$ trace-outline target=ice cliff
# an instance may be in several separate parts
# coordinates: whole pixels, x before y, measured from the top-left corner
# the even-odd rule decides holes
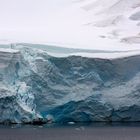
[[[74,121],[74,122],[97,121],[140,121],[140,55],[136,55],[112,59],[91,58],[79,56],[56,57],[49,55],[44,49],[34,49],[30,47],[25,47],[21,46],[15,46],[11,49],[0,49],[0,119],[0,123],[8,122],[13,123],[19,123],[46,122],[50,121],[59,122],[69,122]]]

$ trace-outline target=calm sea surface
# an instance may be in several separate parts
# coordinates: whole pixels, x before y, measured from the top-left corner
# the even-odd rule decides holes
[[[14,125],[8,126],[0,125],[0,140],[140,140],[140,123],[112,123],[114,124],[102,123],[76,124],[70,123],[72,124],[61,125],[53,124],[36,126],[28,125]]]

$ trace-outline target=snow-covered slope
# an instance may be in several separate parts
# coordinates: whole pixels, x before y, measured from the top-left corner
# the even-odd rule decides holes
[[[95,31],[94,34],[95,34],[93,40],[95,40],[95,46],[96,44],[103,47],[104,48],[108,47],[108,45],[112,45],[112,48],[118,45],[119,48],[126,46],[129,47],[139,47],[140,39],[140,30],[139,26],[140,14],[139,15],[140,9],[140,1],[138,0],[132,0],[134,1],[128,0],[81,0],[77,1],[77,3],[78,7],[79,6],[86,11],[88,16],[89,16],[89,20],[88,23],[84,23],[88,26],[92,26]],[[98,40],[102,40],[101,42]],[[101,39],[98,38],[103,38]],[[110,42],[111,44],[108,43]]]
[[[105,50],[134,50],[139,49],[140,39],[140,2],[139,0],[66,0],[50,0],[37,1],[29,0],[31,1],[25,0],[23,2],[16,0],[12,1],[8,0],[4,2],[0,6],[0,15],[1,19],[0,26],[0,42],[15,42],[25,42],[43,44],[52,44],[58,46],[70,47],[75,48],[85,48]],[[8,6],[9,9],[7,14],[7,2],[11,3]],[[31,4],[34,3],[34,6]],[[19,14],[22,13],[22,16]],[[24,22],[27,21],[27,24]]]
[[[18,45],[13,47],[11,52],[6,49],[0,49],[0,54],[0,122],[24,123],[35,122],[40,123],[45,121],[65,122],[73,121],[77,122],[92,121],[140,121],[140,89],[139,91],[140,83],[140,55],[136,54],[131,56],[112,59],[91,58],[78,56],[56,57],[50,56],[45,50]]]

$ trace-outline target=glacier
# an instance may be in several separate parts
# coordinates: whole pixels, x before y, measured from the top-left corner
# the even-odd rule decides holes
[[[108,58],[95,57],[97,52],[92,52],[93,58],[84,57],[79,55],[71,55],[60,57],[51,56],[48,51],[44,49],[35,48],[19,44],[21,45],[11,45],[12,48],[0,49],[0,119],[0,123],[40,123],[55,122],[59,123],[74,122],[84,122],[105,121],[109,122],[114,121],[140,121],[140,55],[138,53],[122,57]],[[106,54],[106,52],[101,52],[101,55]]]

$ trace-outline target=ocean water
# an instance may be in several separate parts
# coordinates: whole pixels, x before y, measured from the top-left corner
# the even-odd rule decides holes
[[[0,140],[140,140],[140,123],[86,123],[82,124],[78,123],[78,124],[71,123],[69,124],[57,124],[37,125],[0,125]]]

